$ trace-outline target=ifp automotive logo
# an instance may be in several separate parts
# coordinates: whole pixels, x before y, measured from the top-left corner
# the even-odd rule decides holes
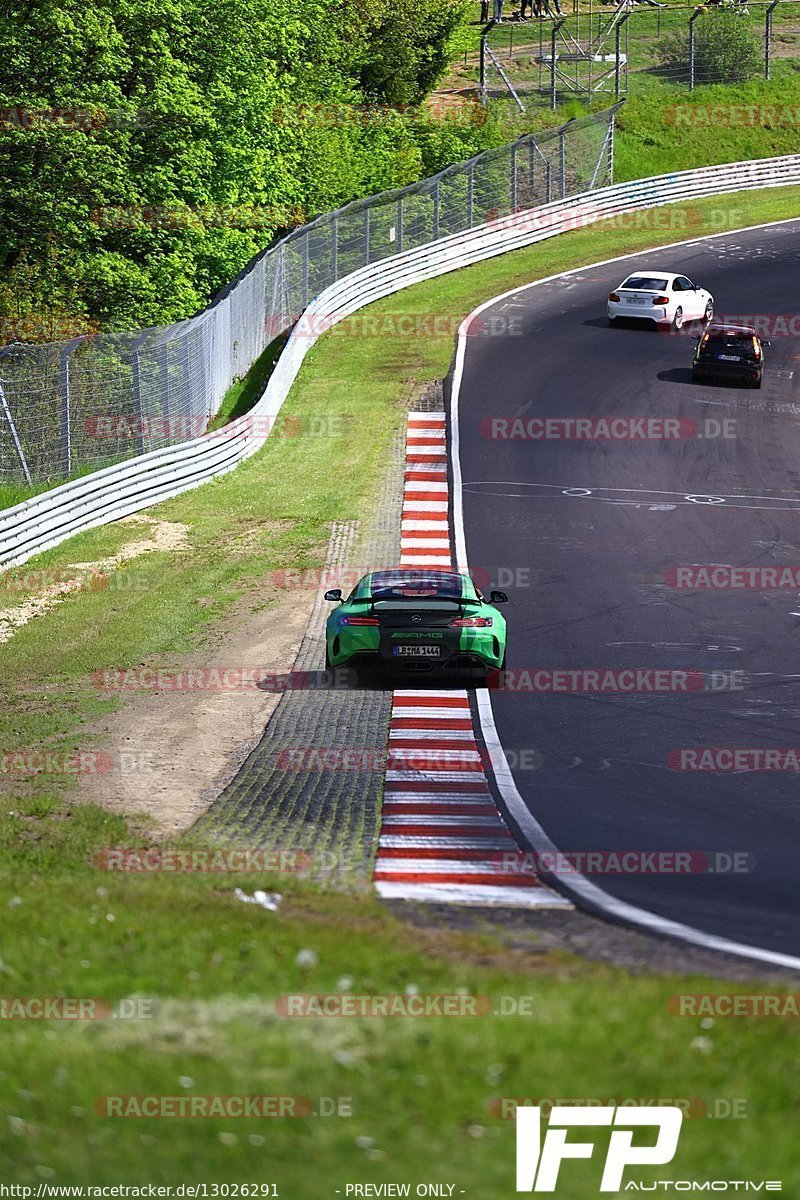
[[[638,1108],[614,1105],[588,1107],[565,1105],[552,1107],[544,1140],[541,1133],[542,1108],[535,1106],[518,1105],[516,1109],[517,1158],[516,1165],[516,1192],[554,1193],[556,1188],[562,1163],[568,1159],[591,1159],[595,1148],[591,1141],[567,1141],[570,1127],[613,1127],[599,1185],[599,1192],[616,1193],[620,1191],[743,1192],[782,1191],[782,1180],[721,1179],[705,1180],[671,1179],[648,1184],[631,1178],[622,1182],[627,1167],[664,1165],[672,1162],[677,1150],[684,1113],[680,1106],[664,1104],[654,1108]],[[637,1131],[648,1126],[658,1129],[654,1142],[649,1135],[645,1144],[633,1144]]]
[[[550,1112],[549,1124],[543,1142],[541,1135],[541,1108],[521,1105],[516,1112],[517,1152],[517,1192],[555,1192],[562,1161],[568,1159],[587,1159],[593,1156],[594,1146],[590,1141],[567,1142],[567,1130],[573,1126],[589,1127],[613,1126],[599,1190],[603,1192],[619,1192],[626,1166],[639,1165],[663,1165],[671,1162],[677,1149],[683,1115],[681,1108],[672,1105],[650,1110],[607,1106],[588,1108],[573,1106],[554,1106]],[[633,1146],[634,1129],[654,1125],[659,1131],[653,1145]]]

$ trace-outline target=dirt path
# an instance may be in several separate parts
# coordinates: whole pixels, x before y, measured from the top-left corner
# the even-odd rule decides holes
[[[86,777],[81,798],[123,815],[133,827],[157,841],[179,835],[192,825],[235,774],[259,739],[281,695],[253,688],[245,691],[203,690],[139,693],[93,730],[115,761],[115,769],[108,774]],[[287,672],[293,664],[312,610],[313,591],[282,593],[275,601],[253,613],[253,599],[226,613],[226,630],[210,634],[215,643],[177,664],[171,662],[170,671],[202,671],[213,667]]]
[[[0,610],[0,644],[9,641],[17,631],[33,620],[46,614],[56,605],[73,593],[84,590],[96,590],[108,585],[111,574],[121,565],[147,553],[155,551],[168,551],[177,552],[187,547],[188,527],[180,523],[163,521],[137,514],[120,521],[120,525],[141,528],[148,536],[124,544],[117,553],[100,560],[71,563],[61,572],[36,571],[26,572],[23,568],[19,575],[22,588],[32,575],[40,584],[36,593],[12,607]],[[52,582],[46,582],[49,575],[59,576]]]

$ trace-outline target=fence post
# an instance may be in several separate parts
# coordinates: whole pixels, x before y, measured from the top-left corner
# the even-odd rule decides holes
[[[25,480],[28,486],[32,486],[32,480],[26,459],[6,396],[2,376],[0,376],[0,405],[10,430],[15,449],[19,458]],[[8,346],[0,349],[0,360],[14,347]]]
[[[552,199],[552,161],[547,157],[546,164],[546,202],[550,203]]]
[[[563,129],[559,131],[559,181],[560,199],[564,199],[566,195],[566,155],[565,132]]]
[[[774,10],[779,2],[779,0],[773,0],[768,6],[765,13],[765,76],[766,80],[770,80],[771,76],[771,50],[772,28],[772,15]]]
[[[474,217],[474,161],[470,160],[468,169],[467,190],[467,227],[472,229]]]
[[[553,25],[551,33],[551,109],[555,112],[557,105],[556,57],[557,31],[559,27],[559,22],[555,21]]]
[[[302,263],[302,277],[303,299],[302,308],[304,309],[308,306],[309,300],[309,241],[308,232],[302,235],[303,250]]]
[[[511,212],[515,213],[517,209],[517,144],[515,143],[511,146],[510,165],[510,200]]]
[[[165,429],[170,430],[170,395],[171,391],[170,370],[170,345],[175,333],[174,327],[159,341],[160,361],[159,367],[161,382],[161,391],[160,406]]]
[[[144,425],[144,416],[140,356],[140,348],[148,336],[146,332],[136,337],[132,344],[131,349],[132,380],[134,403],[134,410],[137,430],[136,437],[137,452],[140,456],[145,452]]]
[[[179,417],[185,420],[191,417],[193,409],[191,356],[189,342],[190,330],[188,326],[181,338],[183,385],[182,405]],[[170,413],[170,436],[174,427],[172,417]]]
[[[618,100],[620,93],[620,70],[621,38],[622,28],[628,21],[630,16],[630,12],[626,12],[616,27],[615,32],[615,99]],[[661,10],[659,8],[659,18]]]
[[[609,185],[613,185],[614,181],[614,147],[615,125],[615,113],[612,111],[610,119],[608,149],[608,163]]]
[[[440,199],[439,190],[439,180],[437,179],[434,184],[433,197],[433,239],[438,240],[440,233],[440,220],[439,203]]]
[[[369,265],[370,259],[370,249],[371,231],[370,208],[368,204],[365,209],[365,264]]]
[[[397,212],[397,239],[398,253],[403,251],[403,222],[404,216],[403,199],[401,195],[398,199]]]
[[[486,107],[487,103],[486,70],[486,38],[488,30],[484,29],[481,33],[480,44],[479,67],[479,99],[482,106]]]
[[[695,39],[694,22],[700,14],[700,9],[695,9],[692,14],[689,21],[689,59],[690,81],[690,90],[694,91],[695,81]]]
[[[333,278],[334,282],[338,281],[339,276],[338,271],[338,213],[334,213],[332,220],[332,256]]]
[[[81,336],[70,340],[62,347],[59,357],[59,388],[61,400],[61,432],[62,468],[64,476],[68,477],[72,470],[70,366],[71,356],[74,350],[85,338]]]

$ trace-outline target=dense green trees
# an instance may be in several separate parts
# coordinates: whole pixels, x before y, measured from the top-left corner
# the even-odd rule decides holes
[[[478,125],[456,130],[422,121],[409,108],[422,100],[446,66],[453,38],[465,19],[463,0],[208,0],[0,0],[0,344],[15,334],[28,341],[51,340],[89,327],[134,328],[191,315],[282,228],[363,194],[409,182],[492,141],[492,129]]]

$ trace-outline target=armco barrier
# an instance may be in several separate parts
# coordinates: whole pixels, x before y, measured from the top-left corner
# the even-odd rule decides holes
[[[75,534],[141,510],[215,478],[235,468],[262,447],[272,420],[281,408],[305,356],[317,338],[305,331],[331,326],[366,305],[416,283],[611,216],[680,201],[738,191],[800,184],[800,154],[696,169],[606,187],[535,209],[530,209],[362,267],[323,291],[305,310],[303,335],[291,335],[263,394],[251,411],[219,431],[112,466],[31,499],[0,513],[0,567],[17,565]]]

